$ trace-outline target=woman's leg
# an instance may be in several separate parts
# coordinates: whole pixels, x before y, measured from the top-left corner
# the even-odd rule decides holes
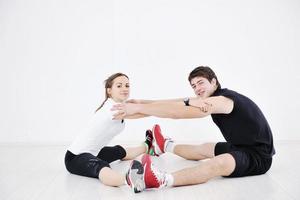
[[[126,156],[121,160],[131,160],[142,154],[146,153],[147,149],[148,149],[146,145],[147,144],[143,144],[137,147],[131,147],[125,148],[126,154]]]
[[[110,163],[114,161],[124,159],[122,158],[126,157],[126,151],[122,146],[118,145],[114,146],[107,146],[102,148],[96,157],[109,163]]]
[[[122,175],[112,170],[111,168],[107,167],[102,168],[100,172],[99,173],[99,178],[102,183],[109,186],[120,186],[126,184],[132,189],[135,193],[140,192],[145,189],[144,176],[144,168],[141,162],[134,160],[131,163],[126,175]]]
[[[109,168],[109,163],[106,161],[96,157],[93,155],[89,153],[81,153],[83,154],[76,155],[69,151],[67,151],[65,158],[65,164],[67,169],[70,173],[82,176],[90,177],[95,178],[99,178],[99,174],[102,169],[105,168]]]
[[[151,131],[149,130],[147,130],[145,134],[145,142],[141,145],[137,147],[129,147],[125,149],[126,153],[126,156],[121,160],[129,160],[133,159],[142,154],[147,153],[148,153],[152,145],[153,135]]]
[[[99,178],[102,183],[109,186],[120,186],[125,184],[125,176],[115,171],[108,167],[105,167],[101,169],[99,173]]]

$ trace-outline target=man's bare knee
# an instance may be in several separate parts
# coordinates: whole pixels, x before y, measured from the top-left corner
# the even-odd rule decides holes
[[[199,151],[203,153],[202,154],[208,158],[213,158],[215,156],[214,153],[215,145],[217,144],[213,143],[204,143],[200,145],[199,146]]]
[[[234,171],[235,167],[235,161],[232,155],[227,153],[226,154],[222,154],[217,156],[212,159],[211,158],[212,164],[212,170],[214,170],[218,175],[223,176],[227,176],[231,174]]]

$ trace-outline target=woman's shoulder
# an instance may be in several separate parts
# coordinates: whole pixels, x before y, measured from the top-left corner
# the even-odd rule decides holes
[[[113,106],[113,105],[117,104],[113,99],[109,98],[108,98],[103,105],[95,114],[97,116],[103,115],[106,116],[104,115],[111,117],[113,115],[113,111],[111,110]]]

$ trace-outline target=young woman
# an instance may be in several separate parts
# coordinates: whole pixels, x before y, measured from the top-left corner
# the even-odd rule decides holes
[[[105,80],[105,100],[97,110],[85,130],[80,134],[77,137],[70,146],[69,146],[65,155],[65,164],[66,168],[70,173],[88,177],[99,178],[102,183],[109,186],[120,186],[127,183],[133,190],[138,191],[138,187],[142,187],[141,183],[143,168],[139,162],[133,160],[126,176],[122,175],[111,169],[109,163],[118,160],[127,160],[132,159],[148,151],[152,142],[152,136],[149,131],[146,134],[146,142],[139,147],[125,148],[119,145],[113,146],[106,146],[110,141],[124,129],[125,125],[124,119],[117,120],[113,120],[113,111],[110,111],[114,104],[123,102],[128,99],[130,91],[129,79],[128,76],[122,73],[115,73]],[[126,118],[134,118],[145,117],[145,115],[135,115],[129,116]]]

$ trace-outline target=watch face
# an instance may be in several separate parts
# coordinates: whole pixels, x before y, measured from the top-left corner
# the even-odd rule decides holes
[[[189,106],[189,98],[185,98],[184,101],[185,105],[188,106]]]

